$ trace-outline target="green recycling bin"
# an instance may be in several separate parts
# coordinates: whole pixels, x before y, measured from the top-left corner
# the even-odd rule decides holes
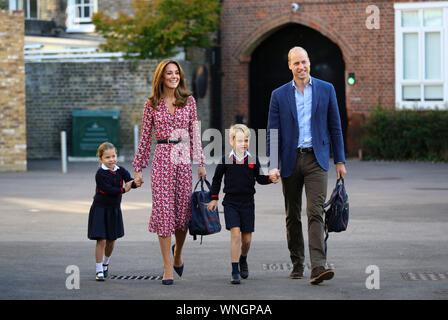
[[[119,134],[119,122],[120,110],[72,110],[72,157],[96,157],[97,148],[102,143],[107,141],[115,145],[118,152],[120,143]]]

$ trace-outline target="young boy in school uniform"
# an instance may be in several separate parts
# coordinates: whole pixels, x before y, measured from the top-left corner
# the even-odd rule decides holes
[[[240,284],[240,277],[246,279],[249,274],[247,259],[252,237],[252,232],[254,232],[255,210],[254,201],[255,187],[255,181],[263,185],[272,183],[269,176],[260,174],[260,163],[257,156],[253,156],[248,152],[250,136],[250,131],[247,126],[240,124],[235,124],[230,129],[230,142],[233,148],[230,154],[224,155],[216,168],[210,191],[212,200],[208,205],[208,211],[216,210],[218,205],[219,193],[223,176],[224,176],[224,187],[223,191],[225,194],[223,202],[226,227],[231,233],[230,255],[232,268],[231,279],[231,284]]]

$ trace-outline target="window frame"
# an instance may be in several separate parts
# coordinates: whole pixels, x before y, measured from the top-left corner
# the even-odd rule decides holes
[[[76,4],[76,0],[68,0],[67,5],[67,9],[66,32],[69,33],[87,33],[95,31],[95,26],[90,22],[92,21],[91,17],[76,17],[76,11],[78,7],[82,7],[82,8],[86,7],[83,0],[81,0],[82,4]],[[92,2],[87,6],[91,7],[91,16],[98,11],[98,0],[89,0]]]
[[[30,1],[33,1],[31,0],[9,0],[9,9],[12,10],[23,10],[24,14],[24,18],[27,20],[38,20],[40,17],[40,7],[39,0],[35,0],[36,2],[36,17],[31,17],[30,14],[31,10],[30,9]],[[23,9],[20,9],[19,2],[23,5]],[[27,10],[24,9],[28,8]]]
[[[399,109],[412,109],[416,108],[421,109],[448,109],[448,84],[446,83],[448,79],[448,60],[446,57],[448,54],[448,0],[443,2],[405,3],[394,3],[395,15],[395,93],[396,107]],[[426,75],[425,70],[426,65],[425,56],[425,43],[426,39],[425,35],[429,32],[440,32],[441,50],[441,79],[437,80],[425,80]],[[406,33],[418,33],[418,51],[419,55],[418,80],[404,80],[404,60],[403,35]],[[442,26],[435,26],[427,27],[423,26],[423,9],[442,9]],[[402,11],[418,11],[420,25],[417,27],[402,27]],[[424,88],[429,85],[442,85],[443,100],[424,100]],[[403,86],[407,85],[416,85],[420,86],[420,101],[403,101]]]

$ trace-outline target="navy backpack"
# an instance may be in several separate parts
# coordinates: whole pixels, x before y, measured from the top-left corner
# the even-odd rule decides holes
[[[336,183],[336,185],[332,193],[329,201],[324,204],[325,220],[324,219],[325,227],[325,254],[327,250],[327,241],[329,232],[337,232],[346,231],[349,219],[349,201],[347,193],[345,189],[344,182],[344,178],[339,178]],[[328,206],[330,207],[325,210]]]
[[[213,211],[209,212],[207,209],[207,205],[211,200],[211,196],[210,191],[204,191],[204,182],[202,179],[197,182],[191,197],[192,215],[191,219],[189,223],[189,233],[193,236],[193,240],[197,240],[197,235],[201,235],[201,245],[202,243],[202,236],[207,235],[213,234],[221,231],[221,226],[218,211]],[[199,182],[201,182],[201,191],[195,191],[198,186]],[[206,179],[205,182],[209,190],[210,190],[210,184]]]

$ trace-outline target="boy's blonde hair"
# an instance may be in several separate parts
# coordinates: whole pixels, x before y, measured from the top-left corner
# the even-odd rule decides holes
[[[230,127],[229,135],[230,141],[233,141],[234,137],[235,137],[237,132],[240,131],[246,136],[250,139],[251,133],[249,129],[246,125],[242,124],[235,124]]]
[[[99,159],[101,159],[104,153],[104,151],[112,149],[115,149],[116,153],[117,152],[116,148],[112,143],[108,142],[104,142],[98,147],[97,151],[97,155]]]

